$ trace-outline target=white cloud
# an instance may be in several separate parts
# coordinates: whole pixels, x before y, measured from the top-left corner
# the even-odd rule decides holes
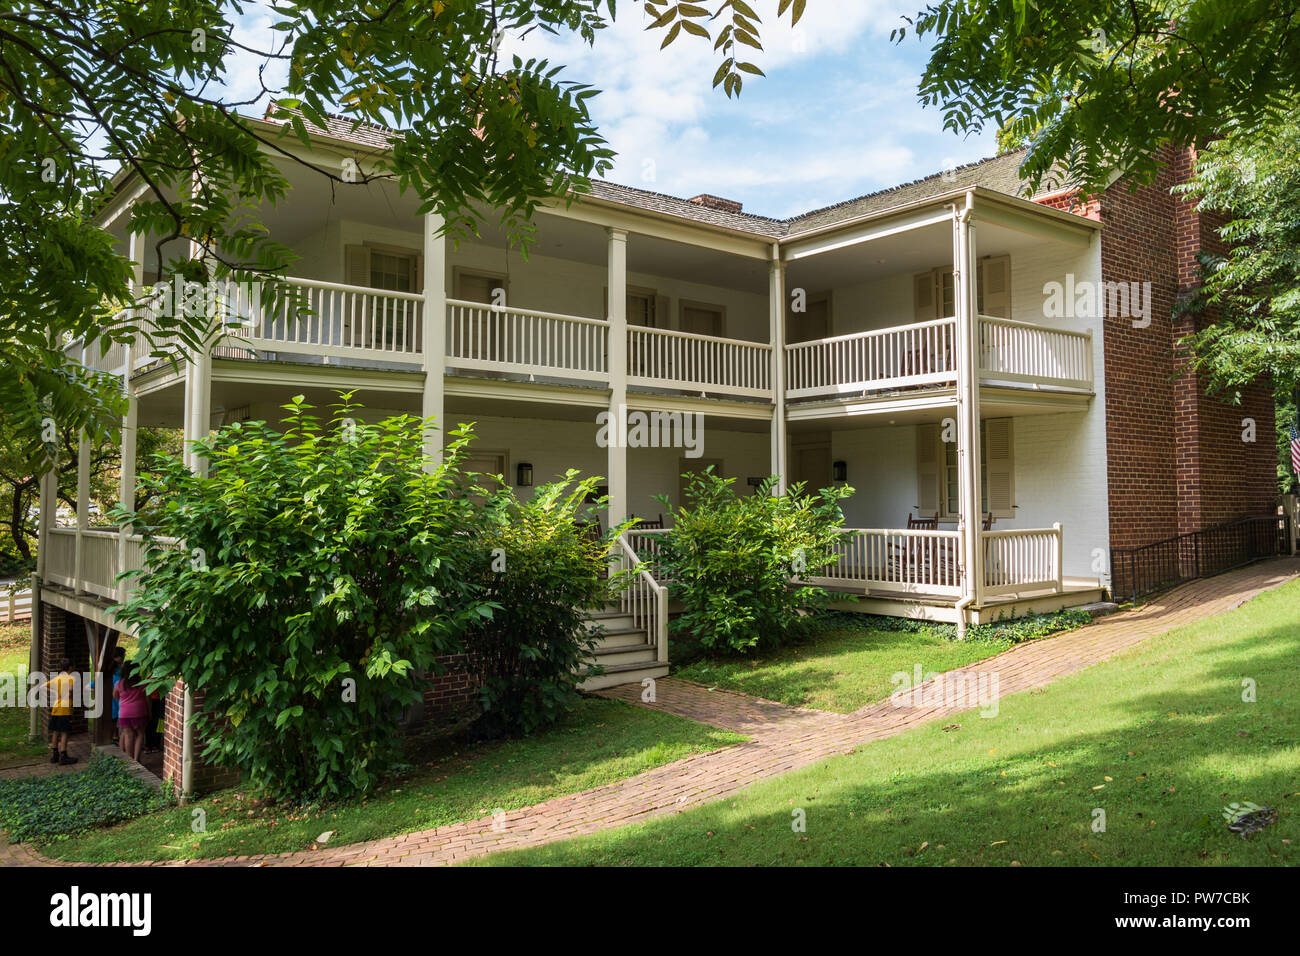
[[[964,163],[992,152],[984,137],[963,142],[942,133],[940,111],[920,109],[914,92],[920,69],[919,45],[904,50],[888,40],[903,13],[915,12],[915,0],[813,0],[793,34],[787,17],[776,20],[776,0],[754,3],[761,16],[765,50],[752,56],[768,76],[747,78],[742,96],[731,101],[710,84],[720,58],[705,41],[683,34],[668,49],[660,49],[664,31],[646,31],[649,20],[640,7],[625,12],[588,47],[576,35],[550,35],[535,31],[521,42],[507,38],[503,51],[565,64],[564,79],[589,83],[602,91],[591,103],[594,120],[618,155],[610,180],[683,196],[705,191],[744,200],[749,211],[784,217],[935,172],[949,159]]]

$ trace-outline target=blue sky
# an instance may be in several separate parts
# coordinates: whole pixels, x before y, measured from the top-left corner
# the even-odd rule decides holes
[[[891,43],[889,33],[918,8],[919,0],[810,0],[798,29],[775,17],[776,0],[750,0],[763,22],[764,51],[752,56],[768,76],[748,78],[740,98],[730,99],[710,85],[719,60],[709,42],[683,34],[667,50],[659,50],[663,32],[647,32],[643,7],[624,1],[614,26],[599,33],[593,48],[574,35],[551,36],[537,31],[525,38],[505,37],[502,53],[545,58],[566,66],[563,77],[592,84],[603,92],[591,101],[595,122],[620,156],[608,180],[686,197],[705,191],[743,202],[747,212],[784,218],[994,154],[994,131],[964,138],[943,131],[941,111],[920,107],[915,91],[929,48],[910,34],[903,44]],[[265,45],[269,19],[252,4],[238,31],[255,46]],[[252,77],[257,61],[232,59],[230,97],[245,94],[240,79]]]
[[[740,98],[730,100],[710,83],[719,61],[706,41],[684,35],[661,52],[662,32],[646,32],[647,17],[638,6],[622,6],[615,26],[598,34],[594,49],[573,37],[530,37],[516,49],[566,64],[566,76],[592,83],[603,92],[592,101],[594,118],[620,156],[609,180],[680,196],[708,192],[744,202],[746,211],[783,218],[991,155],[996,151],[994,130],[966,138],[943,132],[941,111],[920,107],[915,91],[929,48],[910,34],[901,45],[890,42],[889,32],[917,9],[917,0],[810,0],[801,25],[792,32],[787,19],[775,19],[776,0],[753,3],[763,20],[764,51],[753,56],[768,76],[748,78]]]

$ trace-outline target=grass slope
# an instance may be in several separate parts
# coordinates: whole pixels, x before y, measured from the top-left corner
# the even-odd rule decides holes
[[[481,744],[458,752],[450,740],[414,742],[411,759],[419,762],[409,773],[391,780],[367,800],[321,809],[251,806],[249,795],[229,789],[186,807],[154,813],[113,828],[98,830],[44,848],[47,854],[61,859],[83,861],[186,859],[310,849],[321,832],[333,831],[329,846],[360,842],[477,818],[501,809],[507,811],[616,781],[692,754],[731,745],[746,738],[678,717],[599,698],[585,699],[565,724],[535,737]],[[204,810],[206,833],[192,833],[193,810]]]
[[[478,862],[483,865],[552,864],[650,865],[841,864],[876,865],[1260,865],[1300,863],[1300,582],[1291,582],[1235,610],[1149,640],[1139,648],[1041,689],[1004,698],[996,718],[982,719],[973,711],[927,725],[783,776],[758,783],[734,797],[668,818],[521,852],[495,854]],[[1279,822],[1246,841],[1227,831],[1221,808],[1244,800],[1280,809]],[[1243,680],[1255,682],[1257,702],[1243,701]],[[806,814],[806,833],[792,830],[796,810]],[[1105,832],[1093,832],[1097,809],[1105,811]]]

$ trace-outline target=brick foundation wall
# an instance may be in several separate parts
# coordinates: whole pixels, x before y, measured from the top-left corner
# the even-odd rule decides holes
[[[171,781],[176,793],[180,794],[183,775],[184,700],[184,684],[178,680],[166,695],[164,721],[162,780]],[[191,785],[193,793],[200,794],[225,787],[236,785],[240,779],[238,771],[205,764],[198,758],[203,749],[203,739],[196,733],[193,740],[194,754]],[[202,704],[202,691],[195,691],[193,703],[196,709]]]
[[[84,620],[80,617],[48,604],[42,604],[40,612],[41,616],[41,665],[44,672],[50,675],[57,670],[60,660],[65,656],[69,659],[71,672],[78,675],[86,675],[90,670],[89,646],[84,636]],[[79,699],[72,714],[71,733],[78,734],[87,732],[89,725]],[[42,735],[49,741],[48,720],[51,710],[47,705],[42,711]],[[78,686],[77,692],[80,696],[84,691]]]
[[[425,719],[432,717],[445,717],[471,711],[477,704],[477,685],[468,672],[468,657],[464,654],[440,656],[437,660],[447,668],[442,675],[429,677],[424,691]]]

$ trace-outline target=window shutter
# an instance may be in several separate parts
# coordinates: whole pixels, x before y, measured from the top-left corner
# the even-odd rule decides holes
[[[654,309],[651,325],[657,328],[668,328],[670,325],[669,316],[671,315],[668,296],[656,295],[654,299],[653,309]]]
[[[985,421],[985,435],[984,454],[986,465],[986,490],[988,509],[995,518],[1014,518],[1014,461],[1012,419],[991,419]]]
[[[370,251],[365,245],[348,245],[345,250],[346,261],[345,266],[347,285],[371,288]]]
[[[1010,286],[1010,271],[1009,256],[1003,255],[980,260],[980,278],[978,288],[980,295],[979,310],[981,314],[999,318],[1011,319]]]
[[[365,344],[368,337],[373,338],[375,334],[370,322],[372,301],[370,296],[356,296],[342,319],[342,337],[344,345]],[[372,285],[370,249],[363,245],[347,245],[345,249],[345,264],[346,284],[369,289]],[[322,305],[332,301],[332,297],[322,296]]]
[[[414,257],[412,266],[413,272],[411,284],[412,291],[417,294],[423,294],[424,268],[424,258],[422,254]]]
[[[923,424],[916,427],[917,488],[917,497],[918,517],[928,517],[937,515],[939,508],[940,461],[939,456],[939,426],[935,424]]]
[[[914,313],[915,321],[920,322],[930,321],[936,318],[936,310],[934,290],[934,277],[932,271],[914,275]]]

